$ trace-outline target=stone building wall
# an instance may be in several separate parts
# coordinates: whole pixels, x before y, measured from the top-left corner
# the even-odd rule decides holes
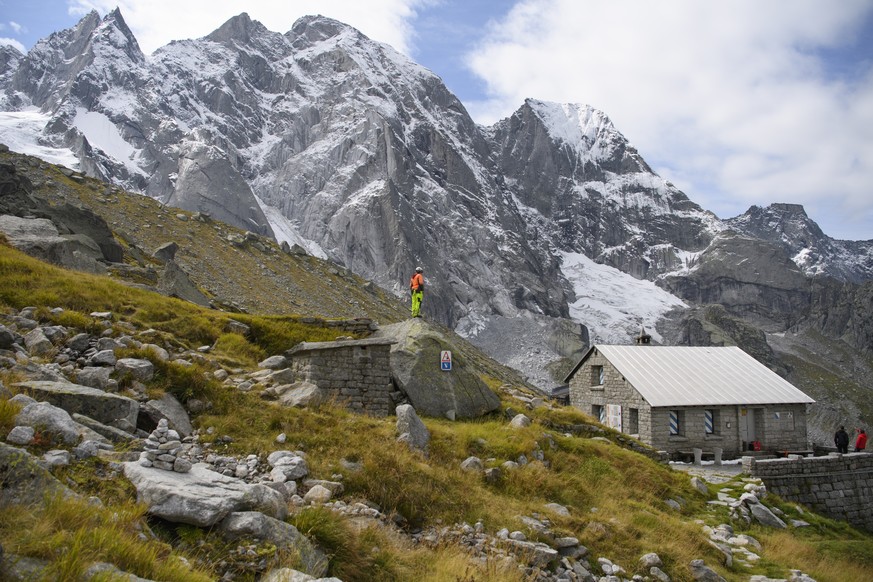
[[[651,444],[655,449],[670,451],[686,451],[698,448],[711,452],[718,448],[722,449],[724,455],[729,458],[738,456],[741,450],[737,421],[737,406],[706,406],[704,407],[681,407],[655,408],[652,412],[652,423],[655,427]],[[670,435],[670,410],[677,410],[680,414],[680,435]],[[713,410],[714,432],[708,435],[705,430],[705,410]]]
[[[650,444],[653,434],[651,415],[651,408],[643,398],[599,351],[595,350],[569,381],[569,395],[571,405],[598,419],[597,407],[604,407],[608,404],[618,404],[622,406],[622,430],[630,434],[638,434],[641,441]],[[637,432],[632,431],[631,409],[637,409]],[[599,374],[595,372],[598,366],[603,368],[603,383],[599,384]]]
[[[762,480],[769,490],[786,500],[801,503],[826,516],[846,521],[857,527],[873,532],[873,472],[873,453],[853,453],[842,455],[834,453],[825,457],[801,457],[793,455],[783,459],[757,460],[751,457],[743,457],[743,471]]]
[[[394,403],[391,396],[393,389],[390,365],[390,347],[393,342],[382,339],[366,339],[332,342],[303,342],[286,353],[297,381],[308,382],[318,387],[329,400],[345,406],[354,411],[383,417],[394,412]]]

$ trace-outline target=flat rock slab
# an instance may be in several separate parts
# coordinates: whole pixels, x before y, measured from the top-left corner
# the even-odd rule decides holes
[[[209,469],[206,463],[196,463],[188,473],[179,473],[144,467],[137,462],[124,463],[124,473],[137,490],[138,501],[147,504],[149,513],[175,523],[184,523],[201,527],[209,527],[221,521],[231,513],[246,511],[257,511],[280,520],[287,517],[287,505],[279,492],[260,484],[251,485],[239,479],[223,475]]]
[[[115,421],[121,419],[126,420],[132,426],[136,426],[139,409],[139,403],[133,399],[110,393],[94,388],[66,382],[44,381],[30,381],[14,384],[19,388],[41,401],[45,401],[65,410],[70,414],[77,413],[81,414],[105,424],[111,424]]]

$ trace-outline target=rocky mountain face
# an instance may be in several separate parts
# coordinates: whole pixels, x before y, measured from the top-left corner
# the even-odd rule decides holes
[[[267,236],[298,238],[315,251],[403,297],[412,268],[423,265],[427,282],[425,316],[445,324],[522,369],[543,388],[554,382],[546,371],[562,358],[572,360],[587,342],[589,320],[576,298],[601,292],[585,288],[587,277],[570,274],[563,259],[574,252],[615,268],[615,274],[653,282],[694,306],[721,305],[736,332],[749,326],[771,335],[791,330],[812,330],[870,356],[869,284],[873,274],[873,241],[836,241],[825,235],[797,205],[779,204],[722,221],[655,173],[604,113],[586,106],[527,100],[513,115],[489,128],[477,125],[438,77],[392,49],[339,22],[321,17],[302,17],[286,34],[275,33],[241,13],[205,38],[173,42],[145,57],[117,9],[103,18],[92,12],[73,28],[53,34],[24,56],[6,47],[0,57],[0,109],[17,110],[35,106],[49,116],[41,139],[74,150],[82,171],[181,208],[194,211]],[[665,342],[740,342],[756,334],[689,333],[692,309],[675,311],[660,339]],[[631,304],[614,306],[625,318],[655,331],[657,321],[642,321]]]

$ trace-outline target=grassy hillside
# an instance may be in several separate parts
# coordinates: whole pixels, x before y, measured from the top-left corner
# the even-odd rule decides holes
[[[285,254],[274,241],[261,237],[247,240],[241,230],[190,212],[164,206],[152,198],[129,193],[94,179],[68,175],[68,171],[34,158],[11,152],[0,152],[0,162],[14,163],[19,174],[26,176],[33,185],[33,195],[55,205],[68,203],[88,209],[104,218],[125,250],[125,260],[128,264],[160,270],[160,264],[150,256],[164,243],[175,242],[179,247],[175,260],[205,295],[226,308],[266,314],[299,314],[334,318],[367,317],[386,324],[399,321],[408,316],[408,309],[394,297],[341,267],[312,257]]]
[[[190,368],[164,362],[148,390],[153,397],[166,390],[184,400],[196,398],[213,403],[212,410],[193,419],[215,452],[242,457],[276,451],[275,435],[285,432],[289,447],[306,451],[313,477],[330,479],[334,474],[344,474],[344,502],[367,501],[403,527],[376,521],[363,525],[323,508],[304,508],[288,520],[327,549],[332,558],[330,573],[344,580],[523,580],[524,573],[493,562],[482,564],[469,557],[460,541],[444,536],[435,546],[412,541],[413,532],[438,532],[449,525],[481,523],[485,532],[522,530],[534,541],[540,535],[519,520],[524,515],[551,519],[554,535],[575,536],[591,551],[591,561],[604,556],[632,571],[644,553],[657,552],[674,580],[691,580],[687,563],[701,557],[729,580],[745,580],[753,573],[785,578],[789,568],[801,569],[820,581],[859,580],[873,568],[873,539],[846,526],[805,512],[810,529],[775,533],[758,526],[736,527],[763,541],[762,560],[752,568],[721,566],[721,553],[710,545],[698,519],[713,526],[728,521],[726,509],[706,504],[706,498],[690,486],[688,476],[622,447],[616,434],[604,429],[605,439],[580,438],[550,427],[596,422],[573,409],[543,407],[525,412],[535,420],[529,428],[510,429],[504,411],[508,407],[523,411],[525,405],[508,395],[508,388],[526,389],[521,383],[501,390],[502,409],[486,418],[461,422],[424,418],[433,438],[427,459],[395,442],[394,420],[358,415],[327,405],[312,409],[287,409],[219,384],[209,372],[221,366],[255,370],[255,362],[299,341],[332,339],[333,330],[292,317],[234,314],[206,309],[101,277],[74,273],[46,265],[0,243],[0,311],[10,313],[34,305],[40,319],[83,331],[95,326],[91,311],[113,311],[115,330],[134,335],[150,329],[149,336],[178,352],[206,344],[217,346]],[[48,559],[52,564],[51,579],[72,579],[93,561],[107,561],[139,576],[164,580],[216,579],[219,562],[229,562],[238,579],[252,579],[253,557],[242,554],[209,531],[149,520],[130,486],[108,459],[94,459],[54,471],[62,481],[86,496],[99,496],[104,507],[97,509],[75,501],[54,501],[35,508],[13,508],[0,512],[0,542],[6,552]],[[544,461],[534,461],[491,482],[459,468],[461,461],[474,454],[491,467],[540,450]],[[255,545],[254,556],[275,565],[294,565],[296,556],[279,554],[275,547]],[[18,407],[0,399],[0,440],[10,431]],[[257,331],[250,340],[223,331],[229,318],[240,319]],[[571,515],[563,517],[544,508],[548,502],[567,506]],[[19,379],[8,369],[0,371],[0,380],[8,387]],[[497,390],[503,382],[483,368],[480,374]],[[666,506],[666,499],[683,499],[683,509],[678,512]],[[794,505],[775,503],[790,516],[800,516]],[[349,462],[360,463],[360,471],[348,471]]]
[[[207,309],[130,285],[144,280],[70,272],[27,257],[0,241],[0,322],[9,325],[7,316],[32,305],[39,320],[98,335],[105,330],[90,312],[113,312],[112,334],[129,334],[191,358],[193,367],[157,360],[151,352],[130,351],[125,355],[152,359],[158,372],[146,389],[152,399],[168,391],[184,403],[195,398],[212,406],[192,418],[201,440],[219,454],[243,458],[285,448],[306,451],[312,477],[326,479],[343,474],[345,504],[361,502],[378,507],[385,519],[350,519],[325,507],[298,510],[288,520],[320,544],[331,556],[330,574],[345,580],[503,581],[533,578],[500,560],[482,562],[469,554],[470,540],[457,535],[463,524],[476,525],[493,537],[500,528],[523,531],[532,541],[544,537],[520,518],[538,517],[552,522],[552,535],[576,537],[589,551],[593,567],[601,556],[623,566],[631,578],[643,553],[658,552],[673,580],[691,580],[688,562],[699,557],[729,580],[747,580],[752,573],[785,579],[790,569],[800,569],[821,582],[863,580],[873,568],[873,537],[775,500],[785,514],[811,522],[808,528],[779,532],[734,523],[765,546],[754,566],[724,566],[722,553],[711,545],[701,526],[729,522],[726,508],[707,504],[717,487],[706,497],[690,486],[688,476],[626,448],[627,436],[615,434],[574,409],[546,406],[531,410],[511,394],[530,393],[519,374],[493,361],[446,329],[459,354],[501,396],[502,408],[489,416],[471,421],[423,420],[433,436],[427,458],[396,443],[394,418],[377,419],[326,405],[310,409],[287,409],[260,399],[257,388],[243,393],[214,379],[217,368],[240,374],[257,371],[257,362],[303,341],[333,340],[338,333],[324,324],[324,318],[368,317],[386,325],[407,318],[407,305],[338,266],[311,257],[288,255],[266,239],[246,239],[239,230],[94,181],[71,176],[37,159],[0,152],[0,161],[11,162],[34,183],[34,194],[57,204],[71,201],[104,216],[125,250],[125,261],[137,272],[161,268],[150,253],[171,240],[180,246],[175,259],[209,298],[226,310]],[[240,580],[254,579],[258,564],[295,565],[299,559],[266,544],[251,544],[245,552],[210,531],[150,519],[115,463],[125,451],[116,454],[52,470],[56,477],[82,495],[99,497],[102,507],[57,499],[35,507],[6,507],[0,510],[0,544],[5,552],[49,560],[52,568],[46,580],[76,579],[92,561],[108,561],[128,572],[156,580],[210,580],[229,570]],[[535,460],[492,481],[460,469],[460,463],[473,454],[491,468],[523,456]],[[0,396],[0,441],[11,431],[19,406]],[[523,411],[535,421],[530,427],[515,430],[508,425],[509,411]],[[13,367],[0,367],[0,381],[8,390],[23,377]],[[579,437],[561,426],[587,425],[604,438]],[[230,319],[245,323],[253,331],[246,337],[227,330]],[[570,516],[559,515],[545,507],[549,502],[566,506]],[[667,499],[682,500],[682,510],[670,509]],[[279,432],[288,435],[285,446],[274,442]],[[32,447],[36,455],[55,445]]]

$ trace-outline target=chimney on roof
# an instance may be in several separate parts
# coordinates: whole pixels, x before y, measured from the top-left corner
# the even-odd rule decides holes
[[[641,326],[640,334],[635,340],[637,345],[649,345],[651,342],[651,335],[647,334],[643,326]]]

